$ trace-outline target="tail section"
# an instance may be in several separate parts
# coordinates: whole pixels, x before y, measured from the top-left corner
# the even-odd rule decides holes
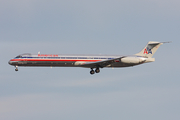
[[[160,46],[160,45],[164,44],[160,42],[155,42],[152,41],[148,42],[148,43],[144,49],[140,52],[134,55],[142,56],[146,57],[151,58]]]

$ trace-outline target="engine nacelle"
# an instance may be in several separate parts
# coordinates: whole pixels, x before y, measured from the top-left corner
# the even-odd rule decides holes
[[[122,63],[131,64],[138,64],[146,61],[147,58],[131,57],[124,57],[126,58],[122,58],[121,61]]]

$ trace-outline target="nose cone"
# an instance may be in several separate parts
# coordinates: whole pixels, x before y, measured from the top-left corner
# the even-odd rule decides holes
[[[10,61],[7,63],[11,65],[11,61]]]
[[[13,62],[10,60],[9,60],[8,64],[12,65]]]
[[[13,59],[9,60],[8,64],[12,65],[15,66],[13,65],[18,65],[18,61],[15,60],[17,59]]]

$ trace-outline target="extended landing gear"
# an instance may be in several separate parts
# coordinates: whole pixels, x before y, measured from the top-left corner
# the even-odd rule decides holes
[[[98,69],[97,67],[95,71],[94,71],[92,67],[90,73],[92,75],[96,72],[97,73],[101,72],[100,71],[99,67]]]
[[[91,69],[90,73],[92,76],[95,72],[93,69]]]
[[[16,67],[15,70],[16,71],[18,71],[18,66],[14,66]]]
[[[95,72],[98,73],[100,72],[100,69],[98,68],[96,68]]]

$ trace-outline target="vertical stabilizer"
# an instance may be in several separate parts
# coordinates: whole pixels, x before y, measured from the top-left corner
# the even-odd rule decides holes
[[[150,41],[149,43],[148,41],[148,43],[144,49],[140,52],[134,55],[149,57],[148,58],[150,57],[151,58],[160,46],[161,45],[164,43]]]

